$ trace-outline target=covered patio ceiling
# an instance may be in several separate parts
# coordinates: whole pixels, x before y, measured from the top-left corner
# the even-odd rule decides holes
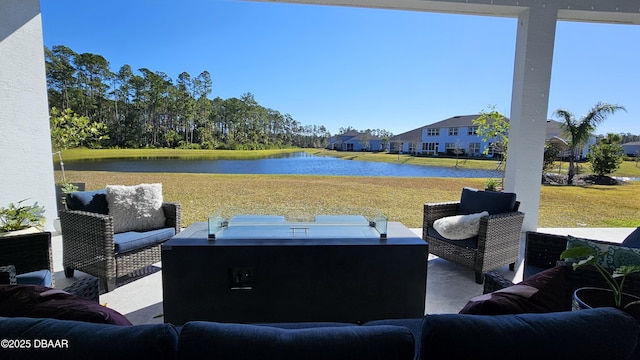
[[[640,2],[628,0],[555,0],[551,1],[531,0],[442,0],[438,1],[424,0],[251,0],[254,1],[324,5],[403,10],[463,14],[505,17],[517,17],[523,11],[531,7],[537,7],[557,9],[557,19],[563,21],[597,22],[617,24],[640,24]]]

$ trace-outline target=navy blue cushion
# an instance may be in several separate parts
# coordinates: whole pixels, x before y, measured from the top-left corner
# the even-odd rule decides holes
[[[627,236],[621,244],[621,246],[625,247],[636,248],[640,248],[640,227],[637,227],[632,233]]]
[[[422,334],[421,359],[495,359],[500,354],[512,354],[520,360],[533,359],[601,359],[616,360],[628,359],[634,350],[640,329],[637,322],[628,314],[613,308],[599,308],[587,310],[533,314],[507,315],[483,315],[445,314],[427,315],[424,320]]]
[[[444,237],[437,232],[434,227],[429,227],[427,231],[428,235],[429,236],[454,245],[472,249],[476,249],[478,241],[478,236],[466,239],[460,240],[451,240]]]
[[[286,323],[265,323],[255,324],[262,326],[268,326],[280,328],[285,329],[302,329],[320,327],[338,327],[353,326],[353,323],[331,322],[288,322]]]
[[[458,209],[458,214],[464,215],[468,214],[479,213],[486,210],[490,215],[510,212],[514,211],[516,200],[516,194],[512,193],[488,191],[483,191],[470,188],[463,188],[460,203]]]
[[[362,325],[365,326],[374,326],[385,325],[400,326],[408,328],[411,332],[414,338],[415,347],[414,351],[416,355],[420,353],[420,342],[422,329],[424,319],[422,318],[396,319],[376,320],[367,322]]]
[[[36,285],[41,286],[50,287],[52,283],[52,278],[50,270],[40,270],[16,275],[17,284],[26,285]]]
[[[32,348],[26,349],[0,349],[3,359],[15,358],[24,359],[41,359],[45,358],[49,360],[60,359],[117,359],[124,358],[140,360],[150,359],[174,359],[177,351],[178,334],[174,326],[170,324],[162,324],[127,326],[88,323],[77,321],[50,319],[20,318],[0,318],[0,339],[14,339],[29,340]],[[44,349],[35,347],[35,340],[52,340],[53,346],[57,343],[60,347]]]
[[[196,321],[189,322],[182,327],[179,340],[178,355],[179,359],[234,359],[238,360],[249,359],[330,359],[334,360],[381,359],[414,359],[414,339],[409,329],[397,326],[359,326],[319,327],[299,329],[285,329],[268,326],[237,324],[228,324]]]
[[[122,253],[139,249],[161,243],[171,238],[175,235],[175,228],[164,228],[160,229],[141,232],[131,231],[122,233],[114,234],[115,253]]]
[[[101,190],[91,191],[80,191],[67,194],[66,199],[67,209],[72,210],[84,211],[108,215],[109,214],[108,205],[106,198],[106,189]]]

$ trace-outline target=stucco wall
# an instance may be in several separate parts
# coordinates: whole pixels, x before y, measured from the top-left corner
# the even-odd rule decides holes
[[[45,207],[45,214],[47,218],[47,229],[52,230],[56,212],[54,178],[49,127],[42,30],[39,0],[1,0],[0,6],[0,207],[5,207],[10,202],[15,202],[25,199],[31,203],[36,201]]]

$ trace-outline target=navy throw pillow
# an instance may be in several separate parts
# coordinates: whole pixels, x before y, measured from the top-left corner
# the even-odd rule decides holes
[[[640,248],[640,227],[637,227],[632,233],[627,236],[621,244],[621,246],[625,247],[634,248]]]
[[[491,215],[511,212],[514,211],[516,200],[516,194],[512,193],[488,191],[484,191],[463,187],[460,203],[458,209],[458,214],[463,215],[483,212],[486,211]]]
[[[414,356],[414,339],[409,329],[404,327],[387,325],[375,326],[358,326],[320,327],[296,329],[285,329],[268,326],[241,324],[234,324],[194,321],[184,325],[180,333],[178,352],[178,358],[185,359],[245,359],[304,359],[311,360],[318,359],[347,360],[370,359],[403,359],[412,360]]]
[[[67,208],[70,210],[84,211],[108,215],[109,213],[108,205],[106,197],[106,189],[101,190],[91,191],[80,191],[67,194],[66,199]]]

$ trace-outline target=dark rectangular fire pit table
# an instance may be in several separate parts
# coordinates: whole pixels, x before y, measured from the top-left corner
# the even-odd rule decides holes
[[[386,238],[324,237],[315,239],[311,236],[298,235],[290,239],[248,239],[209,239],[207,222],[195,223],[162,245],[162,266],[164,321],[179,325],[192,320],[247,323],[278,322],[331,321],[358,323],[379,319],[419,317],[424,315],[426,287],[428,244],[399,222],[388,222]],[[299,234],[302,229],[292,229]]]

